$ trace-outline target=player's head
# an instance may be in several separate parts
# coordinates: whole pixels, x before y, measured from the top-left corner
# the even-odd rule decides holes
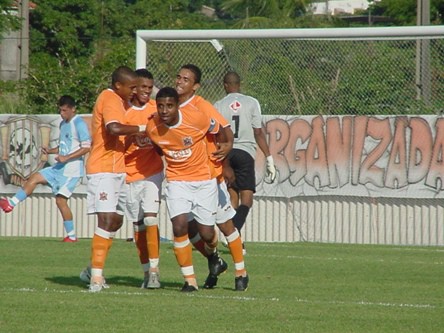
[[[240,90],[240,84],[241,80],[239,74],[234,71],[230,71],[225,74],[223,81],[224,87],[224,88],[227,93],[232,93],[241,91]]]
[[[58,110],[63,120],[68,122],[75,116],[76,110],[76,103],[73,97],[72,97],[68,95],[64,95],[59,98],[58,103]]]
[[[137,83],[136,92],[132,98],[132,103],[137,106],[142,106],[146,104],[149,100],[151,96],[153,90],[154,84],[154,79],[152,73],[145,69],[138,69],[135,71],[137,78]]]
[[[200,68],[192,64],[186,64],[181,67],[176,77],[176,89],[179,95],[182,102],[188,99],[194,95],[196,91],[200,86],[201,76],[202,76]]]
[[[176,124],[179,120],[179,97],[178,93],[175,88],[169,87],[164,87],[159,90],[156,96],[157,111],[160,118],[166,124],[171,126]]]
[[[137,84],[137,77],[134,71],[129,68],[130,67],[124,66],[119,66],[112,74],[112,89],[126,102],[130,100],[135,92]]]

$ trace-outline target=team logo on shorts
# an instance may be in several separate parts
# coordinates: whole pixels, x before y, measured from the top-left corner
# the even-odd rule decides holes
[[[107,201],[107,196],[109,195],[105,192],[101,192],[99,195],[99,200],[102,201]]]
[[[238,112],[241,107],[241,103],[238,101],[233,101],[235,102],[231,103],[229,107],[231,107],[229,108],[235,112]]]
[[[184,139],[183,137],[183,142],[184,146],[191,146],[193,143],[193,141],[191,137],[185,137]]]

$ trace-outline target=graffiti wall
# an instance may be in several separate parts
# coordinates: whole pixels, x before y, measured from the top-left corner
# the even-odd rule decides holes
[[[333,195],[406,198],[443,198],[444,167],[443,163],[444,119],[436,116],[420,116],[410,117],[402,116],[390,117],[354,116],[273,117],[265,116],[264,121],[266,131],[269,137],[270,148],[279,172],[278,183],[271,185],[259,183],[261,193],[271,196],[283,196],[287,197],[300,196]],[[257,163],[259,176],[265,167],[264,155],[258,154]]]
[[[440,198],[444,196],[443,186],[444,172],[443,156],[444,134],[444,119],[436,116],[389,116],[385,117],[363,116],[332,116],[328,117],[316,116],[293,117],[289,116],[264,116],[263,121],[269,144],[278,172],[277,181],[273,184],[264,183],[265,163],[264,155],[258,150],[256,162],[257,195],[283,197],[333,195],[374,197],[413,198]],[[0,115],[0,192],[12,194],[33,173],[44,167],[54,163],[53,157],[41,154],[41,147],[57,147],[58,135],[58,128],[61,118],[57,115],[28,116],[20,115]],[[78,193],[86,193],[85,178],[77,189]],[[50,192],[46,187],[39,187],[37,191]],[[85,120],[89,123],[90,115],[84,115]]]

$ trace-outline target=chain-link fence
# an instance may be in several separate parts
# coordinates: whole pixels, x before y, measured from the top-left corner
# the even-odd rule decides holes
[[[199,94],[213,102],[224,96],[222,81],[223,75],[229,70],[236,70],[242,77],[242,91],[257,98],[261,103],[264,114],[298,115],[337,114],[388,114],[392,115],[405,114],[440,114],[444,107],[443,95],[444,87],[444,40],[439,37],[425,37],[418,40],[414,37],[367,39],[342,39],[338,37],[328,39],[291,39],[287,38],[195,40],[176,40],[148,41],[147,46],[146,66],[156,77],[156,85],[160,87],[174,84],[174,79],[180,66],[187,63],[192,63],[200,67],[203,73],[202,84]]]

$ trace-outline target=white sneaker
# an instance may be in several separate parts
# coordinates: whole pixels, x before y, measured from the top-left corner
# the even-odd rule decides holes
[[[101,291],[103,287],[103,283],[97,282],[93,283],[92,282],[89,286],[89,292],[96,293]]]
[[[86,283],[90,284],[91,276],[91,268],[92,267],[88,266],[83,270],[82,270],[79,276],[80,280]],[[103,276],[102,288],[107,289],[109,288],[109,285],[107,285],[106,280]]]
[[[108,289],[109,287],[106,283],[104,277],[101,277],[101,281],[96,281],[92,282],[92,280],[89,285],[89,292],[94,292],[92,293],[99,292],[103,289]]]
[[[149,277],[145,277],[141,287],[143,289],[159,289],[161,285],[160,284],[159,277],[159,273],[157,272],[150,272],[148,276]]]

